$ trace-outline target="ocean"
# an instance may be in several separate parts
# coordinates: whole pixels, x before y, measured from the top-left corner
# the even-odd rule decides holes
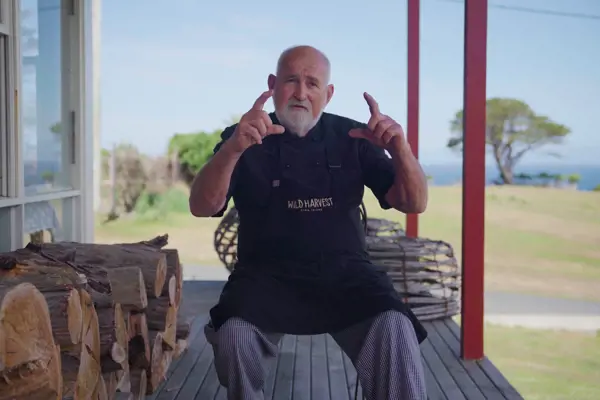
[[[566,175],[579,174],[581,179],[577,186],[579,190],[589,191],[600,184],[600,165],[596,166],[590,165],[551,165],[547,166],[541,165],[517,167],[515,175],[520,174],[537,175],[544,172],[551,175],[557,174]],[[432,184],[438,186],[453,185],[459,183],[462,179],[462,164],[446,164],[430,165],[424,164],[423,167],[426,174],[432,176]],[[59,163],[48,161],[39,161],[37,165],[26,169],[26,181],[29,184],[40,184],[44,182],[41,176],[42,172],[47,171],[56,172],[60,167]],[[486,182],[492,185],[499,175],[496,165],[488,165],[486,168]]]
[[[578,174],[581,179],[578,184],[578,190],[589,191],[600,184],[600,165],[596,166],[592,165],[528,165],[516,168],[514,175],[525,174],[532,176],[536,176],[541,173],[546,173],[550,175],[560,174],[566,176],[574,174]],[[448,164],[428,165],[424,164],[423,168],[426,174],[432,177],[432,185],[439,186],[453,185],[461,182],[462,178],[462,164]],[[499,178],[498,168],[494,165],[488,165],[486,168],[486,183],[491,184]],[[535,180],[530,183],[536,183]]]

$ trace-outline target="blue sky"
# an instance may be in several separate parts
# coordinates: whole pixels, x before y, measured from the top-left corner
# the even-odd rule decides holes
[[[133,143],[146,153],[157,154],[164,152],[171,134],[222,128],[233,115],[244,113],[266,86],[267,75],[273,72],[279,52],[293,44],[310,44],[323,50],[332,61],[332,79],[337,91],[326,111],[365,121],[370,115],[361,93],[368,90],[378,101],[382,110],[404,125],[406,118],[406,0],[344,0],[289,2],[266,0],[255,2],[236,0],[209,2],[197,0],[175,0],[169,8],[163,0],[104,0],[102,14],[102,144],[105,148],[122,141]],[[488,96],[516,97],[526,101],[534,110],[570,127],[573,133],[559,151],[563,156],[557,160],[541,152],[525,158],[526,163],[575,163],[600,164],[596,157],[600,144],[600,133],[595,118],[600,111],[600,20],[580,19],[526,13],[490,8],[488,38]],[[462,106],[464,7],[461,3],[439,0],[421,0],[421,71],[420,158],[425,165],[460,161],[460,157],[444,147],[449,135],[449,121]],[[542,9],[600,15],[600,0],[490,0],[490,4],[509,5]],[[269,101],[267,111],[273,110]]]

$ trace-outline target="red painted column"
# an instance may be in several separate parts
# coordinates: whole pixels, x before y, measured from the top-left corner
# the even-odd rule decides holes
[[[414,155],[418,158],[419,154],[419,87],[420,77],[419,73],[420,57],[419,51],[420,43],[420,0],[408,0],[407,7],[407,112],[407,139]],[[418,237],[418,214],[406,214],[406,235],[410,237]]]
[[[484,355],[484,342],[483,338],[484,320],[484,274],[485,188],[485,154],[486,98],[487,20],[488,5],[487,0],[465,0],[464,69],[464,109],[463,124],[464,130],[463,173],[462,248],[462,270],[463,274],[461,332],[461,356],[466,359],[481,359]]]

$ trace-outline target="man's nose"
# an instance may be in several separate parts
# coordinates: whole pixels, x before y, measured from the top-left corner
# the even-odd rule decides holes
[[[294,93],[294,97],[298,100],[303,102],[306,98],[306,90],[304,84],[300,83],[296,86],[296,88]]]

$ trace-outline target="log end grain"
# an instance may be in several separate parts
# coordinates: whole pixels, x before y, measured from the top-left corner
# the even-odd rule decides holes
[[[32,361],[51,359],[55,350],[50,316],[46,300],[40,291],[30,283],[22,283],[1,293],[2,301],[0,308],[0,335],[2,344],[0,346],[0,364],[5,368],[17,367]]]
[[[2,301],[0,308],[0,348],[4,379],[0,379],[0,399],[28,399],[57,398],[62,395],[62,379],[60,355],[60,348],[54,344],[51,327],[50,314],[44,297],[41,292],[30,283],[22,283],[1,293]]]
[[[72,343],[75,344],[79,343],[81,339],[82,330],[83,326],[83,317],[81,305],[81,301],[79,293],[76,289],[72,289],[69,294],[67,302],[67,309],[68,327]]]
[[[166,282],[167,266],[166,256],[164,253],[160,253],[158,264],[156,268],[156,273],[154,289],[154,297],[158,298],[162,295],[163,288]]]

